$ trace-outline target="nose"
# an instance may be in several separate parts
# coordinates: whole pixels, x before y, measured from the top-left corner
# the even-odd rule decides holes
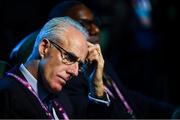
[[[92,23],[89,31],[89,33],[91,36],[98,35],[99,35],[100,31],[100,30],[97,25],[93,24]]]
[[[75,63],[69,66],[69,69],[66,71],[73,76],[78,76],[79,67],[78,62]]]

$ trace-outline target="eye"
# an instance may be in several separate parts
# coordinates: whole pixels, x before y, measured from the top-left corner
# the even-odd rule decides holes
[[[65,53],[64,51],[63,55],[65,59],[69,59],[69,57],[68,53]]]
[[[71,53],[66,53],[66,56],[65,56],[68,61],[69,59],[69,61],[74,63],[75,62],[79,59],[73,54]]]
[[[71,61],[74,62],[75,62],[79,59],[75,56],[71,55],[69,56]]]

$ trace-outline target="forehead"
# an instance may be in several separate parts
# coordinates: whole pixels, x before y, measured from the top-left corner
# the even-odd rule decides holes
[[[61,46],[69,52],[71,52],[75,54],[76,56],[82,60],[84,60],[86,58],[88,50],[86,49],[88,49],[87,45],[87,41],[84,35],[78,30],[72,26],[69,26],[67,29],[66,33],[65,31],[63,37],[61,37]]]
[[[94,19],[93,13],[91,12],[89,8],[88,8],[82,4],[77,4],[79,5],[76,5],[71,8],[67,11],[67,15],[74,19],[79,20],[79,19],[92,20]]]

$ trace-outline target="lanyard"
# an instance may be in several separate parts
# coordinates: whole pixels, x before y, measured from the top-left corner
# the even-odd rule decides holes
[[[114,89],[120,99],[123,103],[128,113],[130,114],[134,117],[132,108],[130,106],[127,102],[122,94],[116,84],[109,75],[107,79],[107,77],[104,73],[104,77],[106,80],[110,80],[110,82],[111,82]],[[115,98],[115,97],[112,92],[107,88],[109,87],[104,86],[105,89],[109,95],[113,98]]]
[[[50,112],[48,110],[39,98],[35,92],[32,88],[31,85],[20,77],[12,73],[7,72],[9,73],[7,73],[8,76],[12,76],[13,77],[25,87],[37,98],[40,104],[45,111],[47,116],[48,116],[49,119],[54,119]],[[61,105],[57,102],[54,100],[53,99],[54,106],[55,104],[57,108],[60,108],[57,110],[61,113],[64,120],[69,120],[68,116]]]

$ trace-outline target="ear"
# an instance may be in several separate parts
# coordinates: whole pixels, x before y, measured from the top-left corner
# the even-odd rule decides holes
[[[48,40],[44,38],[40,43],[39,46],[39,53],[42,59],[43,58],[44,58],[45,55],[48,51],[48,49],[50,45]]]

